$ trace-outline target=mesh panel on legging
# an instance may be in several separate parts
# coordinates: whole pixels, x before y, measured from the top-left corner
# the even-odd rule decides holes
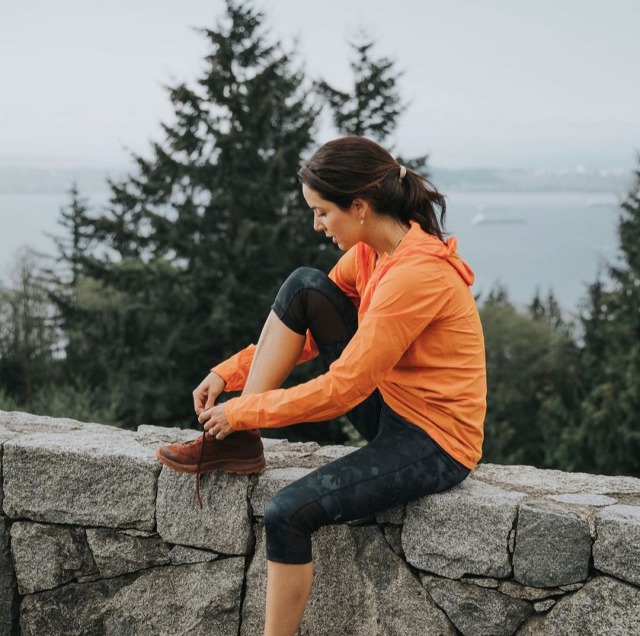
[[[317,345],[336,343],[349,341],[357,329],[357,310],[353,304],[337,285],[322,272],[311,268],[299,268],[290,275],[280,289],[273,306],[274,311],[288,327],[303,336],[309,328]]]
[[[340,357],[344,349],[355,333],[358,326],[358,316],[356,307],[346,294],[323,272],[312,268],[303,267],[294,271],[283,284],[276,297],[272,309],[284,324],[297,333],[304,335],[308,329],[312,334],[320,355],[327,367]],[[368,442],[375,438],[378,431],[378,424],[381,401],[377,390],[345,415]]]

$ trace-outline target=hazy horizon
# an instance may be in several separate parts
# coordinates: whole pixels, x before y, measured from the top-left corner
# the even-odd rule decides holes
[[[376,41],[375,55],[396,59],[401,92],[409,106],[393,138],[395,150],[405,155],[430,153],[431,165],[446,168],[590,169],[632,170],[640,144],[640,84],[634,81],[633,65],[640,57],[640,40],[635,32],[640,21],[640,3],[634,0],[515,3],[504,0],[471,1],[399,0],[391,8],[382,0],[325,0],[321,7],[296,0],[263,0],[253,4],[264,11],[270,37],[298,50],[295,64],[303,66],[309,78],[322,77],[345,89],[350,81],[348,39],[364,27]],[[152,141],[162,139],[161,122],[171,122],[172,110],[165,87],[181,81],[192,82],[201,70],[208,43],[194,28],[213,27],[223,12],[223,0],[194,0],[180,5],[164,0],[112,0],[109,4],[8,0],[0,6],[0,80],[7,90],[0,106],[0,165],[78,165],[129,168],[128,149],[145,156]],[[318,129],[318,142],[336,134],[324,123]]]
[[[481,206],[502,205],[531,219],[526,226],[514,225],[508,232],[525,230],[522,248],[529,248],[536,221],[556,205],[568,233],[573,223],[604,223],[586,234],[580,249],[563,245],[542,260],[534,253],[528,261],[519,249],[494,271],[521,271],[536,278],[536,267],[547,267],[556,255],[566,260],[553,266],[564,277],[573,258],[581,280],[591,279],[601,253],[596,243],[614,243],[612,219],[588,193],[602,191],[620,196],[637,165],[640,148],[640,84],[633,79],[640,54],[640,3],[636,0],[571,0],[528,3],[505,0],[398,0],[391,5],[383,0],[325,0],[321,6],[298,0],[261,0],[253,4],[264,11],[270,41],[280,40],[286,50],[296,49],[295,66],[304,70],[308,80],[322,78],[345,90],[351,83],[349,40],[363,27],[375,41],[374,55],[395,59],[401,94],[408,106],[390,143],[392,151],[409,157],[429,153],[429,167],[453,194],[458,175],[447,175],[446,170],[523,170],[524,176],[513,173],[513,183],[527,191],[583,192],[565,199],[550,197],[540,209],[538,197],[452,197],[451,220],[464,215],[463,233],[473,230],[461,252],[478,250],[479,271],[490,272],[481,260],[493,250],[499,255],[504,247],[483,242],[495,239],[496,228],[468,222]],[[61,206],[68,204],[65,192],[79,168],[96,171],[80,195],[95,193],[97,203],[108,189],[105,179],[136,170],[130,152],[149,158],[153,141],[163,141],[162,123],[172,124],[173,110],[165,87],[184,82],[191,85],[200,73],[209,47],[196,28],[214,28],[223,11],[223,0],[191,0],[187,4],[160,0],[113,0],[108,3],[79,3],[74,0],[5,0],[0,6],[0,81],[5,90],[0,106],[0,168],[16,170],[5,180],[0,169],[0,280],[7,274],[15,252],[24,242],[46,250]],[[54,189],[18,197],[21,169],[27,170],[27,190],[40,187],[28,169],[41,169]],[[314,137],[319,144],[336,135],[325,111]],[[485,173],[487,183],[468,174],[465,189],[499,187],[500,179]],[[540,272],[541,282],[554,274]],[[548,248],[546,231],[539,240]]]

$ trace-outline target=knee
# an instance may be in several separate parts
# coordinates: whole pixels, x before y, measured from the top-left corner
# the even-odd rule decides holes
[[[329,522],[327,515],[321,506],[315,501],[301,506],[299,500],[291,490],[284,489],[275,495],[266,506],[264,516],[267,556],[270,560],[291,563],[306,563],[311,561],[311,537],[314,531]]]
[[[272,308],[280,319],[287,326],[298,334],[304,335],[309,327],[309,323],[307,307],[308,290],[319,289],[328,276],[319,270],[307,267],[302,267],[295,270],[282,285],[276,297]]]
[[[327,275],[323,272],[317,269],[309,267],[299,267],[290,274],[281,287],[281,293],[289,294],[294,294],[301,290],[310,288],[314,289],[318,287],[319,281],[326,279]]]
[[[272,561],[288,563],[292,561],[291,548],[292,550],[291,541],[292,537],[290,531],[292,512],[286,501],[281,495],[277,494],[267,503],[264,513],[264,525],[265,533],[267,558]]]
[[[265,508],[264,519],[265,529],[268,533],[273,531],[278,532],[284,530],[288,532],[294,531],[303,534],[310,534],[329,521],[323,508],[318,502],[313,500],[309,503],[303,503],[292,493],[285,489],[275,495],[267,504]]]
[[[265,530],[269,535],[279,528],[288,528],[289,522],[292,515],[291,514],[278,496],[276,495],[268,502],[265,508],[264,517]]]

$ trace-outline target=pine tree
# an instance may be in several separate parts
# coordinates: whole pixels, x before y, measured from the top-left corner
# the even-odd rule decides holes
[[[395,130],[399,117],[406,108],[402,103],[398,86],[398,80],[403,74],[397,71],[395,61],[386,57],[376,58],[372,57],[373,40],[363,33],[355,41],[350,43],[354,56],[350,64],[354,78],[353,88],[348,92],[337,89],[324,80],[318,81],[317,88],[331,106],[335,126],[341,134],[348,135],[366,136],[384,144]]]
[[[90,252],[92,242],[91,235],[91,220],[88,214],[87,200],[81,197],[77,183],[73,183],[69,191],[70,201],[69,205],[61,209],[58,223],[62,229],[62,235],[52,236],[58,253],[57,260],[65,270],[55,272],[58,281],[73,289],[79,284],[84,260]]]
[[[637,417],[640,412],[640,169],[636,169],[634,183],[622,205],[618,231],[620,254],[619,262],[609,268],[610,286],[600,279],[591,286],[582,319],[584,334],[584,346],[582,358],[582,371],[586,386],[581,415],[581,426],[577,436],[581,451],[581,469],[616,474],[640,475],[640,422]]]
[[[527,313],[518,311],[509,300],[505,288],[498,287],[492,290],[480,311],[485,336],[488,383],[487,414],[485,428],[484,458],[488,461],[507,463],[524,463],[544,467],[566,469],[572,467],[576,408],[579,401],[579,352],[570,325],[564,321],[552,293],[543,301],[537,293]]]
[[[55,374],[56,359],[59,334],[55,324],[53,308],[42,274],[41,257],[32,251],[26,250],[18,254],[12,277],[12,285],[7,288],[0,287],[0,389],[20,403],[28,407],[38,387]]]
[[[389,145],[391,138],[397,127],[400,117],[407,107],[402,101],[399,86],[399,81],[403,75],[394,60],[388,57],[375,57],[373,53],[375,42],[363,31],[350,45],[353,55],[350,65],[353,75],[353,87],[347,91],[337,89],[325,80],[320,80],[316,85],[318,91],[328,104],[332,112],[334,125],[340,134],[370,137],[382,145]],[[427,176],[427,168],[428,154],[413,158],[398,158],[399,162]]]
[[[133,425],[142,421],[178,425],[189,411],[190,392],[213,364],[255,340],[277,289],[291,270],[302,264],[327,268],[336,257],[332,250],[320,250],[296,177],[301,155],[310,147],[317,110],[309,103],[302,74],[292,70],[292,56],[266,41],[261,13],[234,0],[226,0],[226,13],[216,29],[201,30],[210,47],[205,70],[194,87],[182,83],[167,89],[175,111],[175,122],[163,125],[165,140],[153,143],[151,158],[134,155],[136,171],[120,182],[110,181],[111,195],[107,213],[91,221],[95,252],[81,262],[87,277],[78,291],[77,328],[84,333],[91,352],[85,361],[94,366],[89,375],[102,375],[105,390],[119,402],[119,418]]]

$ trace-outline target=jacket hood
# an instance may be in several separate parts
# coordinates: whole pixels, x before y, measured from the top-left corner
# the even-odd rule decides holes
[[[454,237],[450,237],[443,246],[441,243],[441,253],[436,254],[447,261],[458,273],[466,284],[469,286],[473,285],[475,277],[473,272],[469,266],[459,255],[457,251],[457,239]]]
[[[436,237],[425,233],[417,222],[411,221],[411,229],[408,236],[411,235],[411,239],[407,243],[413,243],[416,248],[421,242],[424,250],[424,242],[428,242],[428,250],[430,254],[446,261],[453,267],[467,285],[470,286],[474,283],[475,277],[473,271],[465,261],[463,261],[457,251],[457,239],[453,237],[448,238],[444,244]]]

